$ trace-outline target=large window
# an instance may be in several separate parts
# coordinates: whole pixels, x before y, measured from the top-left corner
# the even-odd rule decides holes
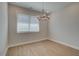
[[[21,33],[30,32],[39,32],[39,22],[37,18],[35,17],[37,16],[32,16],[24,14],[18,14],[17,17],[17,33]]]

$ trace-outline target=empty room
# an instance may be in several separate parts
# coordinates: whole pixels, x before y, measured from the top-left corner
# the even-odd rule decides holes
[[[79,2],[0,2],[0,56],[79,56]]]

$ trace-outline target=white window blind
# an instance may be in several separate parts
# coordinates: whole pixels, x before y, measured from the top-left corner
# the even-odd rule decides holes
[[[35,17],[37,16],[32,16],[24,14],[18,14],[17,17],[17,33],[30,32],[39,32],[39,20]]]

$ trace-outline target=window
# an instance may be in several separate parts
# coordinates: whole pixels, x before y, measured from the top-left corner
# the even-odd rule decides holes
[[[32,32],[39,32],[39,20],[35,17],[37,16],[33,16],[22,14],[18,14],[17,17],[17,33]]]

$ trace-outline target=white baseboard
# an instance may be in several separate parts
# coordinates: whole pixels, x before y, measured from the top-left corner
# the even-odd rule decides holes
[[[21,45],[28,44],[41,41],[46,40],[47,40],[47,38],[43,38],[45,39],[42,39],[30,41],[19,43],[12,45],[8,46],[8,48]]]
[[[39,42],[44,40],[48,40],[59,43],[59,44],[63,44],[64,45],[72,48],[75,49],[79,50],[79,47],[75,46],[72,45],[64,42],[53,39],[49,39],[45,38],[45,39],[34,40],[32,41],[24,42],[12,45],[8,46],[8,48],[7,49],[11,47],[13,47],[21,45],[28,44],[36,42]]]
[[[60,41],[53,39],[48,39],[54,42],[56,42],[64,45],[72,48],[75,49],[79,50],[79,47],[73,45]]]

